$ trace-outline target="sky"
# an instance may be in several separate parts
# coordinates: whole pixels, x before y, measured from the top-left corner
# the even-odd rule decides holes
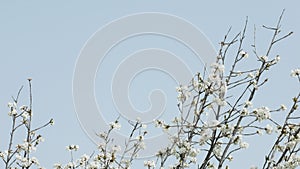
[[[9,1],[0,1],[0,75],[1,79],[0,94],[0,151],[7,148],[10,125],[7,104],[11,100],[11,96],[15,96],[19,88],[24,84],[24,90],[21,95],[22,104],[28,104],[28,92],[27,78],[33,78],[33,97],[34,125],[40,125],[52,118],[56,121],[54,126],[43,129],[41,133],[45,138],[45,142],[41,144],[36,153],[40,162],[45,168],[52,168],[53,164],[57,162],[66,163],[69,159],[69,155],[64,146],[71,144],[79,144],[80,148],[76,155],[93,153],[95,146],[80,124],[74,102],[73,81],[76,76],[76,65],[87,41],[97,32],[113,21],[135,14],[149,12],[163,13],[179,17],[190,23],[203,33],[214,48],[218,49],[219,43],[228,29],[232,26],[232,32],[237,33],[242,29],[247,15],[249,19],[248,44],[251,44],[253,37],[253,24],[257,27],[258,46],[262,46],[261,51],[265,51],[265,45],[269,42],[271,34],[261,28],[262,24],[271,26],[275,24],[282,10],[286,9],[281,28],[287,33],[292,30],[295,34],[275,47],[274,54],[281,55],[281,61],[270,74],[269,86],[264,88],[262,94],[258,94],[257,105],[263,103],[272,107],[283,103],[287,105],[299,89],[296,81],[289,76],[291,69],[299,67],[300,59],[297,49],[300,43],[299,2],[295,1],[261,1],[257,0],[249,1],[218,1],[214,0],[203,2],[193,0],[185,2],[177,0],[154,1],[85,1],[44,1],[30,0],[26,1],[13,0]],[[111,91],[111,78],[122,61],[127,57],[146,48],[157,48],[172,52],[188,65],[189,71],[195,73],[203,70],[203,66],[197,57],[181,43],[171,38],[157,35],[146,34],[126,39],[118,44],[109,52],[98,66],[94,77],[95,97],[97,101],[97,106],[104,112],[103,116],[107,124],[118,116]],[[163,119],[172,116],[171,112],[176,112],[176,79],[163,72],[155,70],[144,70],[137,73],[128,90],[131,103],[136,110],[148,111],[151,104],[147,97],[153,89],[161,89],[165,94],[166,99],[165,114],[160,115]],[[257,140],[249,140],[250,148],[232,162],[232,168],[245,167],[262,162],[264,154],[257,155],[269,140],[268,136]],[[138,26],[136,22],[132,27]],[[127,132],[122,130],[122,134]],[[124,28],[120,27],[120,31]]]

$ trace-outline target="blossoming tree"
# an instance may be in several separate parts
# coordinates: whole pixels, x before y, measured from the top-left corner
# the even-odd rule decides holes
[[[159,119],[155,119],[155,126],[161,128],[169,137],[171,144],[157,152],[155,160],[145,160],[143,165],[147,168],[166,168],[179,169],[183,168],[218,169],[224,168],[229,169],[230,163],[234,158],[235,153],[249,147],[245,139],[251,136],[253,140],[257,135],[270,134],[276,134],[276,138],[272,144],[271,148],[265,156],[265,160],[260,168],[267,169],[282,169],[287,168],[291,169],[300,166],[299,146],[300,136],[299,115],[297,111],[300,98],[300,91],[294,96],[290,106],[280,105],[274,109],[264,106],[256,107],[252,104],[260,88],[268,83],[265,74],[280,61],[280,56],[271,52],[275,44],[290,36],[292,32],[282,35],[281,24],[283,11],[274,27],[262,26],[273,33],[266,52],[261,54],[256,47],[256,36],[254,30],[254,41],[251,52],[244,50],[244,43],[246,36],[248,20],[241,32],[229,38],[231,31],[230,29],[221,42],[216,61],[211,65],[210,69],[196,74],[187,85],[181,85],[176,88],[178,95],[178,108],[180,115],[167,122]],[[146,148],[143,141],[147,131],[146,126],[140,121],[129,121],[132,128],[124,145],[115,145],[110,136],[111,132],[121,127],[118,119],[110,124],[109,131],[97,134],[101,140],[96,151],[88,155],[84,154],[76,160],[73,156],[73,152],[78,150],[79,145],[67,145],[67,149],[71,154],[71,160],[66,164],[54,164],[54,168],[58,169],[67,168],[86,168],[90,169],[107,168],[127,169],[131,167],[140,150]],[[30,105],[18,107],[18,99],[21,89],[13,102],[8,104],[9,110],[8,114],[12,120],[12,127],[9,139],[8,149],[0,152],[0,157],[4,163],[6,168],[25,168],[40,167],[37,158],[31,156],[31,153],[44,138],[36,132],[48,125],[54,124],[52,119],[41,127],[34,128],[31,126],[32,114],[32,97],[30,91]],[[26,128],[25,141],[21,144],[13,145],[13,140],[17,130],[22,127]],[[241,69],[243,64],[247,63],[247,59],[255,58],[259,64],[249,69]],[[272,118],[272,113],[283,111],[284,120],[279,122]],[[293,69],[290,75],[300,82],[300,69]],[[234,58],[230,67],[224,68],[229,57]],[[31,91],[31,78],[29,84]]]

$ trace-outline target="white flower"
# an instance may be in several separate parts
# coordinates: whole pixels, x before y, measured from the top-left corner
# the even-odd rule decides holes
[[[271,125],[267,124],[265,128],[265,130],[267,134],[271,134],[273,131],[273,127]]]
[[[66,149],[69,151],[75,150],[76,152],[79,148],[79,146],[77,145],[72,145],[74,144],[66,146]]]
[[[224,124],[222,124],[221,127],[221,132],[227,137],[231,137],[231,133],[233,132],[234,128],[232,125]]]
[[[199,155],[200,150],[198,149],[192,148],[189,153],[189,156],[192,157],[197,157],[198,153]]]
[[[240,116],[247,116],[249,113],[247,108],[244,108],[242,109],[240,114],[242,115]]]
[[[222,146],[221,148],[221,143],[216,143],[218,144],[215,144],[213,151],[213,152],[217,157],[221,157],[222,153],[222,148],[221,150]]]
[[[143,135],[140,135],[135,138],[139,141],[143,141],[144,139]]]
[[[29,117],[29,113],[27,112],[23,112],[21,116],[22,116],[24,121],[28,119]]]
[[[176,87],[176,91],[178,92],[182,92],[188,90],[188,87],[186,86],[181,85],[178,87]]]
[[[17,113],[16,109],[12,108],[13,109],[9,112],[8,113],[9,116],[13,116],[17,115]]]
[[[136,120],[137,123],[140,123],[141,122],[141,118],[139,117],[137,117]]]
[[[88,155],[84,154],[80,157],[80,160],[79,158],[80,163],[84,163],[88,161],[90,157]]]
[[[281,104],[280,107],[280,109],[284,111],[285,110],[288,108],[283,104]]]
[[[184,147],[181,147],[178,152],[180,154],[185,154],[187,151],[188,150]]]
[[[70,168],[70,169],[75,167],[75,164],[73,162],[69,162],[66,166],[65,168]]]
[[[54,169],[62,169],[62,165],[58,163],[56,163],[53,165]]]
[[[261,60],[264,62],[267,62],[268,61],[268,57],[266,56],[261,56],[260,59]]]
[[[242,148],[247,149],[249,146],[250,145],[246,142],[241,142],[240,144],[240,148]]]
[[[291,76],[294,77],[299,76],[300,74],[300,69],[298,68],[291,71]]]
[[[211,68],[216,69],[214,70],[221,72],[219,73],[223,73],[225,69],[225,66],[223,64],[215,63],[217,62],[211,64]]]
[[[40,142],[44,142],[45,140],[40,134],[37,138],[37,141]]]
[[[32,157],[30,161],[32,161],[30,162],[36,165],[39,165],[38,159],[36,157]]]
[[[217,84],[221,83],[221,79],[218,75],[214,74],[210,74],[208,78],[208,81],[213,83]]]
[[[50,125],[54,125],[54,123],[55,123],[53,119],[50,119],[49,123]]]
[[[227,87],[225,83],[222,83],[220,87],[220,93],[222,97],[224,97],[227,91]]]
[[[251,83],[256,91],[258,89],[257,80],[253,79],[250,83],[250,85]]]
[[[77,151],[79,148],[79,146],[77,145],[75,145],[73,146],[75,151]]]
[[[262,135],[263,134],[261,130],[257,130],[256,132],[258,135]]]
[[[192,84],[194,88],[198,88],[199,86],[199,81],[193,79]]]
[[[31,164],[30,158],[29,161],[27,158],[23,158],[21,155],[17,154],[16,156],[16,160],[20,161],[18,163],[21,165],[19,166],[25,167],[29,167]]]
[[[187,100],[191,95],[190,91],[189,91],[187,86],[183,86],[181,85],[178,87],[176,87],[176,92],[177,90],[178,94],[177,98],[179,102],[183,102]]]
[[[226,106],[226,104],[227,104],[225,100],[218,98],[214,98],[214,102],[219,106]]]
[[[233,159],[233,156],[231,155],[230,155],[226,158],[230,161],[234,160]]]
[[[111,122],[110,125],[111,128],[114,129],[120,129],[121,127],[121,123],[120,125],[118,121],[114,121],[116,122]]]
[[[23,105],[19,108],[22,112],[27,111],[28,107],[29,106]]]
[[[10,109],[14,108],[18,107],[17,106],[16,102],[11,103],[10,101],[8,104],[8,106]]]
[[[248,58],[248,53],[244,51],[242,51],[238,54],[241,56],[245,58]]]
[[[280,60],[280,56],[278,54],[275,59],[275,63],[279,62]]]
[[[162,120],[154,120],[155,126],[156,127],[163,127],[165,124],[166,123]]]
[[[35,145],[34,147],[31,143],[29,143],[25,140],[23,144],[17,144],[16,149],[17,147],[18,151],[22,150],[27,151],[28,148],[30,152],[37,150],[36,149]]]
[[[197,158],[195,157],[191,157],[190,160],[190,162],[196,164],[197,160]],[[161,169],[161,168],[160,167],[160,169]]]
[[[254,109],[253,112],[256,116],[259,122],[261,122],[263,120],[270,119],[271,117],[270,111],[269,108],[265,107],[260,107],[262,108]]]
[[[252,79],[253,78],[256,76],[252,73],[249,73],[247,76]]]
[[[155,165],[155,162],[152,160],[146,160],[148,161],[144,161],[144,166],[149,167],[153,167],[154,169]]]
[[[207,129],[204,130],[202,130],[200,134],[201,134],[201,135],[199,142],[200,145],[206,144],[204,143],[209,140],[211,137],[211,133],[212,135],[211,130]]]
[[[146,124],[142,124],[141,126],[144,130],[145,128],[146,130],[147,126]]]
[[[220,126],[220,122],[219,121],[214,119],[215,120],[209,121],[208,126],[211,127],[218,127],[219,124]]]
[[[165,123],[162,127],[162,128],[164,132],[168,132],[170,128],[170,125],[166,124]]]
[[[131,163],[130,162],[128,159],[124,159],[120,162],[123,164],[125,164],[125,166],[129,169],[131,169],[129,167]]]
[[[252,107],[252,102],[250,101],[246,101],[245,104],[247,107]]]
[[[236,145],[241,144],[242,139],[242,135],[236,135],[233,141],[234,144]]]
[[[5,158],[5,154],[2,152],[0,152],[0,158],[4,159]]]

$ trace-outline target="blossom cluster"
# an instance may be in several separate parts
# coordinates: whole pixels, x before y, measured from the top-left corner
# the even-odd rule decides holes
[[[111,133],[115,132],[115,130],[120,130],[121,125],[117,119],[113,122],[109,123],[109,127],[108,131],[99,132],[97,135],[99,137],[100,141],[97,148],[97,152],[90,155],[85,154],[75,160],[73,156],[75,152],[73,152],[79,150],[79,146],[74,144],[66,146],[66,148],[71,154],[71,160],[66,164],[56,163],[54,166],[55,169],[76,168],[86,168],[90,169],[107,168],[124,168],[129,169],[132,164],[132,161],[138,157],[138,152],[143,149],[145,149],[144,136],[148,133],[144,130],[146,129],[145,125],[138,120],[134,122],[130,122],[133,128],[130,135],[128,139],[123,146],[114,144],[113,140],[111,137]],[[145,160],[145,167],[150,168],[154,168],[155,166],[154,162],[150,161],[146,162]]]
[[[21,168],[28,168],[35,167],[40,169],[44,168],[40,164],[38,159],[30,154],[37,150],[38,145],[44,141],[44,137],[36,132],[40,131],[39,130],[49,125],[54,125],[54,120],[52,119],[48,122],[41,126],[33,128],[32,123],[33,114],[31,104],[32,106],[32,102],[31,95],[32,97],[31,88],[31,79],[28,79],[30,92],[30,104],[26,105],[18,106],[18,101],[19,95],[23,87],[20,89],[16,98],[13,97],[13,101],[8,103],[8,110],[9,108],[8,115],[12,119],[12,124],[7,150],[0,151],[0,158],[4,163],[6,169]],[[15,143],[15,137],[24,138],[23,143]],[[22,134],[18,134],[17,131],[25,129],[26,132]]]
[[[300,130],[298,106],[300,102],[300,90],[292,100],[291,106],[288,107],[282,104],[275,107],[259,105],[254,101],[258,92],[268,83],[267,72],[280,62],[280,55],[274,55],[270,53],[274,44],[292,34],[290,33],[282,37],[278,37],[280,30],[281,15],[276,28],[264,27],[274,32],[273,37],[266,53],[259,54],[255,43],[251,45],[253,54],[243,48],[247,25],[247,21],[241,33],[229,40],[229,31],[220,44],[219,52],[214,63],[202,73],[197,73],[188,84],[180,84],[177,88],[178,114],[170,121],[155,118],[153,126],[161,129],[169,138],[170,144],[157,152],[154,159],[144,159],[143,166],[148,169],[160,168],[181,169],[185,168],[214,169],[229,168],[236,152],[253,147],[248,143],[249,137],[253,138],[264,135],[275,135],[276,138],[269,152],[261,157],[265,159],[262,169],[294,169],[300,166],[300,157],[298,153],[300,149]],[[116,145],[112,133],[123,128],[118,119],[108,124],[107,130],[98,132],[99,143],[95,152],[90,154],[84,154],[75,159],[79,145],[72,144],[65,147],[71,156],[70,161],[65,164],[61,163],[54,164],[54,169],[73,169],[77,168],[92,169],[129,169],[139,156],[140,151],[148,148],[144,141],[147,136],[147,126],[139,119],[127,122],[133,127],[123,145]],[[12,120],[12,126],[8,149],[0,152],[0,158],[4,162],[6,169],[15,168],[29,168],[33,167],[42,168],[37,158],[31,156],[32,152],[36,151],[37,147],[45,139],[37,133],[38,130],[54,123],[52,119],[42,127],[32,128],[31,92],[30,94],[30,104],[18,107],[18,98],[8,104],[8,114]],[[13,140],[16,130],[24,126],[26,131],[24,142],[13,145]],[[256,60],[259,64],[250,68],[246,69],[241,65],[250,59]],[[291,76],[297,78],[300,84],[300,69],[291,70]],[[224,62],[229,56],[233,58],[231,65],[226,67]],[[283,117],[281,122],[273,118],[279,111]],[[228,52],[234,46],[239,46],[233,53]],[[252,166],[251,169],[257,169],[257,166]],[[31,90],[31,78],[29,84]]]

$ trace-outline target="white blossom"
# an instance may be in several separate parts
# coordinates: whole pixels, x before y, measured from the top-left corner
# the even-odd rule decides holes
[[[72,144],[67,146],[66,145],[66,149],[69,151],[75,150],[76,152],[79,148],[79,146],[77,145]]]
[[[12,110],[8,112],[9,117],[10,116],[14,116],[18,114],[16,110],[16,109],[13,108]]]
[[[165,124],[166,123],[162,120],[154,120],[155,126],[156,127],[163,127]]]
[[[146,160],[148,161],[144,161],[144,166],[149,167],[153,167],[154,169],[155,165],[155,162],[152,160]]]
[[[49,122],[50,125],[54,125],[55,123],[53,119],[52,118]]]
[[[256,76],[252,73],[249,73],[247,76],[252,79],[253,78]]]
[[[212,134],[210,129],[204,129],[206,130],[202,130],[200,134],[201,134],[200,137],[201,135],[199,142],[200,145],[206,144],[204,143],[209,140],[211,138],[211,134]]]
[[[70,169],[75,167],[75,166],[74,162],[69,162],[68,164],[67,162],[66,168],[70,168]]]
[[[262,131],[261,130],[257,130],[256,133],[259,135],[263,135]]]
[[[261,122],[263,120],[270,119],[271,117],[270,111],[268,107],[260,107],[262,108],[254,109],[253,112],[256,116],[259,122]]]
[[[281,110],[285,111],[287,108],[284,104],[281,104],[280,107]]]
[[[53,165],[54,169],[62,169],[62,164],[56,163]]]
[[[246,142],[241,142],[240,144],[240,148],[242,148],[247,149],[249,146],[250,145]]]
[[[111,122],[110,125],[111,128],[114,129],[120,129],[121,128],[121,124],[117,121],[113,122]]]
[[[275,63],[278,63],[280,60],[281,59],[279,55],[278,54],[275,58]]]
[[[226,137],[230,138],[231,136],[232,131],[233,133],[234,127],[234,126],[230,124],[222,124],[221,127],[221,131]]]
[[[247,107],[252,107],[252,102],[250,101],[246,101],[245,104]]]
[[[260,59],[261,60],[264,62],[267,62],[268,61],[268,57],[266,56],[261,56]]]
[[[244,58],[248,58],[248,53],[244,51],[240,51],[239,55]]]
[[[222,148],[221,143],[216,143],[213,150],[214,154],[218,157],[221,157],[222,153]]]
[[[6,155],[4,154],[6,153],[0,152],[0,158],[4,159]]]
[[[24,121],[28,119],[30,115],[29,114],[28,112],[23,112],[21,116],[22,116]]]
[[[294,77],[299,76],[300,74],[300,68],[298,68],[291,71],[291,76]]]
[[[39,165],[39,162],[37,158],[36,157],[32,157],[30,160],[31,163],[37,165]]]
[[[191,96],[191,92],[189,91],[187,86],[180,85],[179,87],[176,87],[176,91],[178,92],[177,100],[180,102],[184,102],[185,101]]]
[[[218,73],[223,73],[225,69],[225,66],[223,64],[215,63],[217,62],[211,64],[211,68],[215,69],[213,70],[220,72]]]
[[[224,99],[216,98],[215,97],[214,102],[219,106],[226,106],[227,103],[226,102]]]
[[[242,116],[246,116],[250,113],[249,112],[247,108],[243,108],[240,113]]]
[[[16,102],[12,102],[14,103],[10,102],[9,101],[8,106],[10,109],[14,108],[14,110],[17,106]]]
[[[219,121],[215,119],[210,121],[209,120],[208,127],[214,127],[212,128],[217,127],[220,125],[220,121]]]
[[[265,128],[265,130],[267,134],[271,134],[273,131],[273,127],[271,125],[267,124]]]

